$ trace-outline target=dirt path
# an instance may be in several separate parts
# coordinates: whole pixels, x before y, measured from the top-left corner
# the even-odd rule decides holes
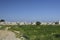
[[[17,38],[16,38],[15,34],[13,32],[5,30],[0,30],[0,40],[21,40]]]

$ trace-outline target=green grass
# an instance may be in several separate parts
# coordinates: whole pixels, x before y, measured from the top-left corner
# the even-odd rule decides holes
[[[60,38],[56,38],[52,35],[56,34],[60,34],[60,25],[38,25],[40,26],[32,25],[23,25],[19,26],[9,26],[7,27],[12,27],[8,30],[14,31],[14,30],[22,32],[20,34],[25,35],[30,38],[28,39],[30,40],[60,40]],[[19,34],[18,36],[20,36]],[[6,26],[5,25],[5,27],[6,27]]]

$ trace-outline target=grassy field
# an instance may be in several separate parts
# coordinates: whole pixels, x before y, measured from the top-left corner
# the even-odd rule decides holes
[[[14,25],[15,26],[6,25],[1,27],[0,25],[0,30],[3,30],[1,29],[6,30],[4,28],[8,27],[12,27],[7,30],[15,31],[19,31],[20,33],[21,34],[16,34],[18,38],[19,37],[22,35],[26,37],[27,39],[28,40],[60,40],[60,25],[38,25],[40,26],[36,25],[23,25],[19,26],[18,24],[18,26]],[[59,36],[55,37],[57,36],[54,34],[59,34]]]

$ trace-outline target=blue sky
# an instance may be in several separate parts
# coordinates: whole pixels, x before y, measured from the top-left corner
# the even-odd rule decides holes
[[[60,0],[0,0],[0,19],[5,19],[7,21],[55,21],[60,20]]]

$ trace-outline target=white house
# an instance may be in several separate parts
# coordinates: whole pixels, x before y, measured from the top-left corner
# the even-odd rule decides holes
[[[17,25],[17,23],[15,22],[0,22],[0,25]]]
[[[9,24],[13,25],[17,25],[17,22],[12,22]]]
[[[11,25],[11,22],[5,22],[5,25]]]
[[[19,22],[19,25],[25,25],[25,22]]]
[[[25,25],[30,25],[32,23],[28,22],[25,22]]]
[[[36,25],[36,22],[32,22],[32,25]]]
[[[60,25],[60,20],[59,23]]]
[[[48,22],[47,25],[55,25],[55,23],[53,22]]]
[[[52,22],[49,22],[46,24],[51,25],[52,25]]]
[[[47,22],[41,22],[41,25],[47,25]]]

